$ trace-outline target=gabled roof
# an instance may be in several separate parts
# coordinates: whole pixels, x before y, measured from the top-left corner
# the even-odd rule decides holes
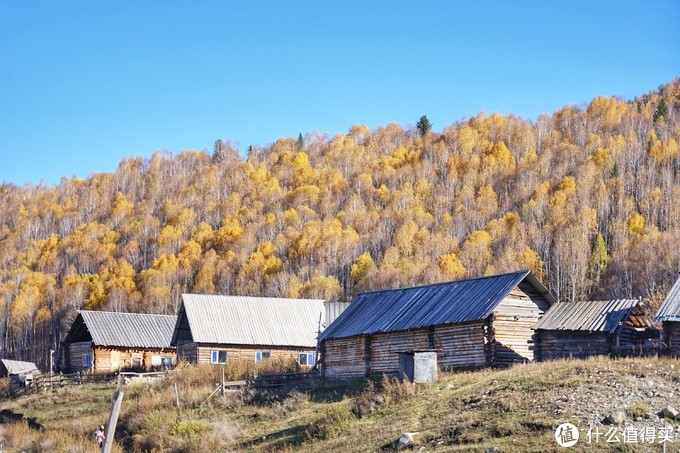
[[[679,276],[675,283],[671,289],[668,295],[662,304],[655,318],[655,321],[660,322],[671,321],[680,322],[680,278]]]
[[[1,359],[2,364],[7,371],[7,375],[20,375],[32,373],[38,371],[36,364],[32,362],[21,361],[6,359]]]
[[[176,327],[172,342],[177,345],[178,335],[186,335],[181,330],[188,328],[191,340],[198,343],[245,345],[315,347],[319,321],[324,322],[324,301],[316,299],[295,299],[256,297],[212,295],[183,294]]]
[[[359,294],[344,312],[321,334],[320,339],[338,338],[382,332],[402,331],[443,324],[451,324],[482,320],[488,317],[507,294],[524,280],[529,284],[551,304],[557,301],[529,270],[484,277],[460,280],[415,287],[376,291]]]
[[[164,315],[91,311],[81,310],[72,324],[65,340],[66,343],[91,340],[97,346],[105,346],[158,349],[169,348],[177,317]]]
[[[626,299],[624,300],[593,301],[559,302],[552,306],[535,327],[536,330],[582,331],[593,332],[599,332],[611,334],[615,333],[618,328],[629,321],[634,327],[647,328],[652,327],[651,320],[644,313],[640,306],[640,301],[635,299]]]

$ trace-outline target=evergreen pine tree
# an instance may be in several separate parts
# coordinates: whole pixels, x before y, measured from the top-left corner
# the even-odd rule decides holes
[[[423,115],[416,124],[416,126],[421,136],[424,137],[431,131],[432,126],[426,115]]]
[[[658,105],[656,110],[653,115],[653,119],[654,123],[656,123],[662,118],[665,120],[669,112],[668,105],[666,101],[662,98]]]

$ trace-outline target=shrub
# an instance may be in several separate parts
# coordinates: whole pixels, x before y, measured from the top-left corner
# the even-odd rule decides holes
[[[416,385],[413,383],[406,381],[402,383],[397,377],[389,378],[384,374],[381,381],[381,392],[384,397],[387,404],[394,404],[408,399],[415,394]]]
[[[308,393],[299,392],[298,390],[293,390],[285,397],[281,404],[282,407],[285,411],[290,412],[295,410],[309,402],[310,398]]]
[[[349,429],[355,420],[355,418],[346,405],[333,405],[318,419],[309,425],[305,430],[305,437],[310,440],[317,439],[323,440],[335,438]]]
[[[373,381],[369,381],[367,386],[362,393],[355,397],[351,405],[351,410],[356,416],[360,418],[371,413],[375,412],[377,406],[384,403],[384,397],[377,392]]]
[[[402,383],[396,377],[390,378],[383,374],[380,384],[379,390],[373,381],[369,381],[368,385],[361,394],[354,398],[351,405],[351,411],[359,418],[375,412],[379,406],[385,405],[396,404],[409,398],[415,394],[416,387],[413,383],[406,381]]]
[[[634,418],[641,418],[645,416],[650,410],[650,409],[649,405],[641,401],[636,401],[633,406],[629,412],[630,415]]]
[[[0,378],[0,400],[7,399],[11,396],[10,378]]]
[[[177,422],[171,430],[171,434],[174,436],[184,437],[189,438],[200,437],[204,430],[201,424],[197,422]]]

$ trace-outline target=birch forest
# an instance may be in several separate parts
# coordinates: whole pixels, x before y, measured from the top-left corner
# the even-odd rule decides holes
[[[114,173],[96,173],[85,179],[63,178],[57,186],[0,184],[0,356],[32,361],[46,368],[50,349],[57,349],[78,309],[175,314],[183,292],[349,300],[360,291],[409,286],[530,268],[560,300],[643,298],[654,310],[675,279],[680,265],[680,78],[633,100],[604,96],[529,120],[513,115],[480,113],[448,125],[418,121],[419,111],[410,127],[394,123],[372,129],[360,123],[337,135],[297,131],[266,146],[241,149],[225,138],[208,151],[156,152],[149,158],[133,157],[123,160]]]

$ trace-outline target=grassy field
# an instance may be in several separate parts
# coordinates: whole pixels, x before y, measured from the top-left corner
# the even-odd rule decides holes
[[[409,449],[429,451],[557,451],[562,450],[553,437],[556,426],[567,421],[579,426],[582,438],[576,451],[660,451],[659,445],[646,443],[586,444],[585,433],[589,427],[612,428],[600,423],[609,412],[620,410],[626,414],[626,422],[617,429],[629,426],[638,429],[663,427],[666,421],[655,416],[669,404],[680,408],[680,361],[672,359],[615,359],[598,358],[585,361],[566,361],[521,365],[509,369],[443,374],[437,384],[415,386],[384,378],[375,383],[364,380],[334,386],[273,392],[248,389],[208,398],[221,376],[221,369],[208,367],[184,367],[161,382],[126,386],[114,451],[318,451],[329,452],[394,450],[399,437],[406,432],[416,433]],[[115,387],[94,385],[67,388],[0,402],[0,442],[6,451],[44,451],[97,452],[93,434],[96,425],[105,423]],[[180,397],[180,410],[175,407],[175,383]],[[677,436],[669,451],[678,451],[680,440]],[[676,437],[678,432],[677,422],[672,422]]]

